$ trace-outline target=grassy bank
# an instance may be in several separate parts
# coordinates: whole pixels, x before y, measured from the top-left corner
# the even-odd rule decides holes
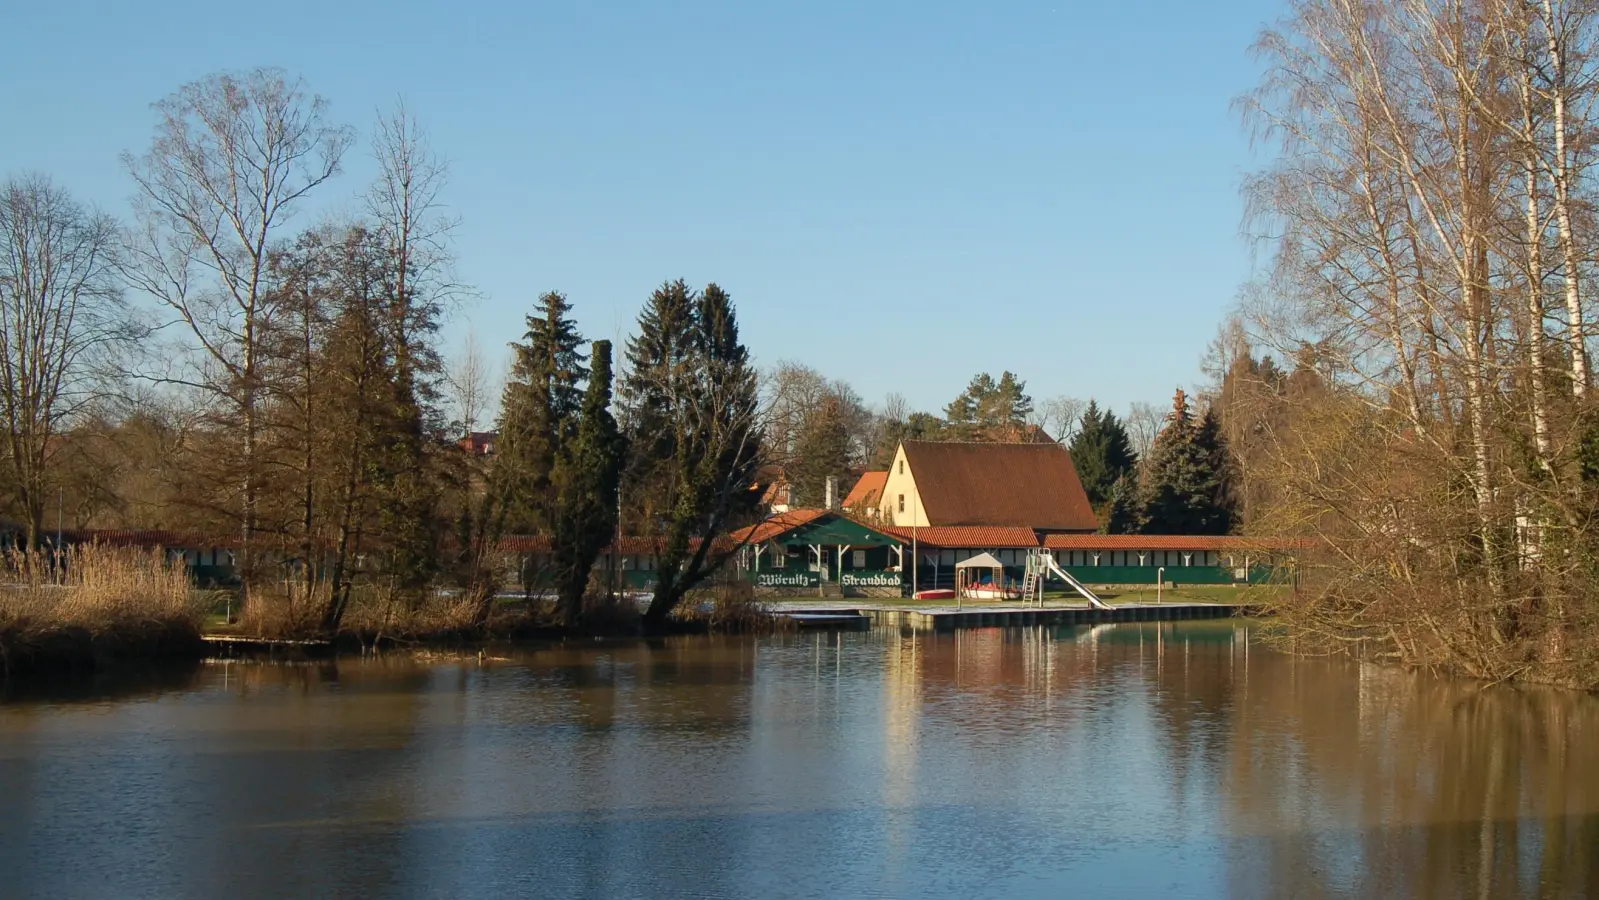
[[[18,555],[7,561],[8,584],[0,585],[0,674],[17,674],[43,670],[103,668],[120,661],[175,656],[197,656],[201,651],[201,630],[207,600],[193,590],[183,569],[169,567],[161,554],[90,546],[75,550],[66,560],[65,572],[54,572],[44,558]]]

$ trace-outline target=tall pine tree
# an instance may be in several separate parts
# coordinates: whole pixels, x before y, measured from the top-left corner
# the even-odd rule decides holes
[[[535,315],[528,316],[524,343],[512,343],[513,367],[503,393],[497,455],[494,472],[508,527],[516,531],[545,531],[549,526],[551,476],[559,453],[574,434],[584,394],[580,386],[587,374],[581,349],[582,339],[570,315],[571,305],[563,294],[550,291],[539,298]]]
[[[1027,422],[1033,411],[1032,398],[1025,393],[1025,383],[1007,370],[997,382],[986,372],[973,377],[966,390],[946,407],[945,415],[951,438],[956,440],[1010,442],[1022,441],[1028,437]]]
[[[1100,409],[1091,399],[1080,420],[1080,427],[1068,447],[1076,470],[1091,504],[1097,509],[1111,499],[1113,491],[1119,480],[1133,473],[1138,462],[1125,428],[1112,411]]]
[[[595,561],[616,534],[618,493],[627,445],[610,410],[612,391],[611,343],[597,340],[592,346],[592,366],[573,438],[559,452],[553,478],[556,497],[551,539],[560,614],[564,625],[575,626],[581,617],[584,596]]]

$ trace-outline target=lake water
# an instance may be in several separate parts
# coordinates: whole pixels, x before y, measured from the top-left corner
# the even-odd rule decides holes
[[[1344,662],[1295,660],[1252,645],[1243,622],[902,634],[897,631],[610,644],[466,660],[354,659],[319,665],[213,664],[147,679],[14,687],[0,706],[0,896],[68,898],[495,897],[935,897],[1599,897],[1599,698],[1570,692],[1493,688]]]

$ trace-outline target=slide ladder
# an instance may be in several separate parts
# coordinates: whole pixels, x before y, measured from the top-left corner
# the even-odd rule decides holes
[[[1025,571],[1021,594],[1023,601],[1029,603],[1036,602],[1042,607],[1042,590],[1044,575],[1034,553],[1029,553]]]
[[[1044,550],[1037,552],[1039,567],[1043,569],[1045,573],[1052,574],[1061,579],[1089,602],[1092,607],[1099,609],[1111,608],[1091,590],[1070,574],[1060,567],[1051,552]],[[1034,569],[1030,554],[1029,574]]]

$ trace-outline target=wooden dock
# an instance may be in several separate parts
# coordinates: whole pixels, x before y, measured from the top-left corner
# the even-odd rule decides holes
[[[320,640],[273,639],[254,636],[222,634],[206,634],[201,637],[208,650],[219,656],[230,656],[242,654],[265,654],[299,656],[319,656],[330,655],[334,649],[331,641]]]
[[[859,627],[845,623],[863,621],[868,624],[924,630],[942,631],[966,628],[1093,625],[1100,624],[1228,618],[1247,614],[1246,607],[1230,604],[1186,603],[1126,604],[1106,609],[1097,609],[1084,606],[1039,607],[1007,606],[919,607],[866,605],[844,608],[777,609],[778,614],[811,621],[810,627],[829,627],[822,622],[839,622],[834,627]]]

